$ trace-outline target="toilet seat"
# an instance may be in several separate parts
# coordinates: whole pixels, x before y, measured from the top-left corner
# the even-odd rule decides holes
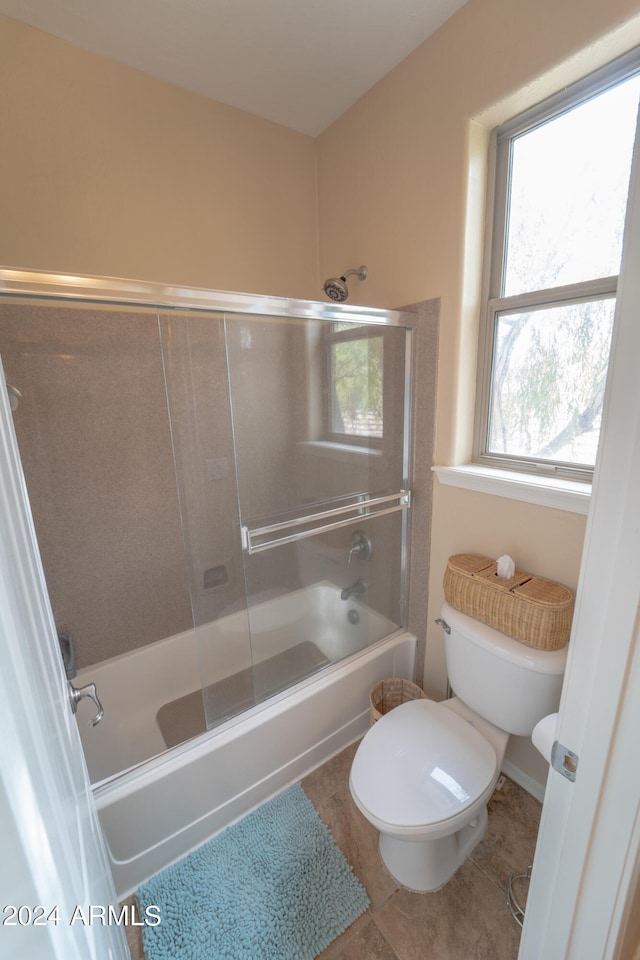
[[[457,819],[494,786],[497,769],[497,758],[493,747],[470,723],[442,705],[430,700],[415,700],[397,707],[384,716],[368,731],[357,750],[351,769],[350,786],[357,803],[377,821],[402,830],[423,829]]]

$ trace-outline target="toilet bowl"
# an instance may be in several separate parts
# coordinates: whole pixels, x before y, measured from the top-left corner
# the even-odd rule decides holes
[[[540,718],[558,705],[567,651],[535,651],[444,604],[442,613],[446,634],[447,666],[456,681],[456,696],[440,703],[429,700],[415,700],[396,707],[374,724],[361,741],[352,764],[349,785],[355,805],[379,832],[379,851],[386,866],[401,885],[417,892],[436,891],[451,878],[481,840],[487,827],[487,803],[495,787],[510,734],[529,734]]]
[[[350,775],[350,790],[355,803],[363,814],[380,832],[379,844],[381,855],[390,872],[407,888],[421,892],[438,889],[451,878],[482,838],[487,824],[486,805],[495,787],[508,736],[494,727],[490,734],[486,722],[482,734],[472,722],[456,712],[465,706],[455,699],[439,703],[429,700],[416,700],[398,707],[380,719],[367,734],[356,753]]]

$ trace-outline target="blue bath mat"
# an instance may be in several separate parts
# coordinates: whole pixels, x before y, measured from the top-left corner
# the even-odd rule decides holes
[[[312,960],[369,907],[368,896],[299,784],[293,785],[139,888],[137,896],[141,917],[150,905],[158,906],[161,924],[143,927],[143,942],[147,960]]]

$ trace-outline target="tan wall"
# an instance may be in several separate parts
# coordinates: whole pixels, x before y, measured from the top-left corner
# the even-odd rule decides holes
[[[481,287],[484,205],[489,129],[640,42],[638,0],[590,0],[559,5],[553,0],[470,0],[458,13],[327,130],[318,140],[320,276],[357,263],[368,263],[369,277],[357,290],[361,302],[384,306],[441,297],[435,463],[464,464],[471,455],[477,333]],[[425,686],[436,695],[444,692],[446,681],[442,636],[433,622],[442,598],[442,576],[447,557],[453,552],[471,550],[495,556],[512,552],[519,565],[575,588],[584,534],[584,517],[437,485],[434,495]],[[521,763],[539,780],[545,775],[534,755]]]
[[[315,140],[162,82],[6,18],[0,16],[0,123],[3,145],[0,158],[0,264],[4,266],[123,277],[291,297],[313,297],[317,289]]]

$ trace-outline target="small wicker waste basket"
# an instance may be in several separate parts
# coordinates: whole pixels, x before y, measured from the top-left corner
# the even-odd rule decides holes
[[[390,678],[382,680],[375,684],[370,693],[370,724],[372,725],[384,715],[394,708],[406,702],[419,699],[427,699],[426,694],[417,684],[402,678]]]

